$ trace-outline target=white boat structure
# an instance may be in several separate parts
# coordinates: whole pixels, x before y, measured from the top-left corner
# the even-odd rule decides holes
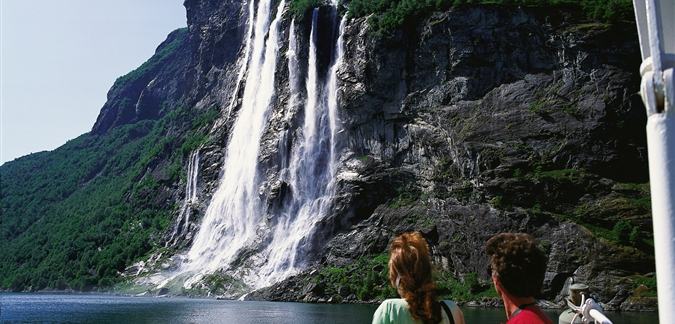
[[[640,65],[641,80],[641,95],[647,111],[647,137],[655,253],[656,261],[657,287],[660,323],[675,323],[675,317],[675,0],[633,0],[635,11],[643,63]]]

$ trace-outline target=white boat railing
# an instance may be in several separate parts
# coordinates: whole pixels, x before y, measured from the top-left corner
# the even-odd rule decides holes
[[[589,286],[581,283],[572,283],[569,287],[568,291],[569,295],[565,299],[567,306],[567,310],[560,314],[558,320],[558,324],[588,324],[592,323],[597,324],[612,324],[612,321],[604,315],[602,306],[597,303],[591,296],[589,292]]]

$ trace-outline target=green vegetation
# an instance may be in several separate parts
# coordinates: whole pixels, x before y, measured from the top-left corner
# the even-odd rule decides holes
[[[308,18],[311,12],[315,8],[317,8],[325,5],[324,0],[293,0],[290,5],[289,11],[293,17],[297,20],[301,21]]]
[[[609,236],[614,243],[626,246],[630,246],[635,247],[641,244],[645,241],[644,238],[646,234],[637,226],[633,226],[629,221],[624,220],[616,223],[611,232]]]
[[[241,280],[237,280],[227,274],[217,273],[206,276],[203,281],[204,283],[204,287],[209,287],[208,290],[192,291],[188,293],[194,293],[202,295],[206,295],[208,293],[214,294],[235,293],[243,293],[246,286]],[[184,294],[188,292],[183,291]]]
[[[150,108],[165,116],[157,120],[144,120],[110,129],[105,135],[85,134],[50,152],[43,152],[23,157],[0,166],[2,225],[0,232],[0,289],[18,291],[38,291],[46,288],[84,291],[108,289],[122,280],[121,273],[130,265],[146,258],[153,250],[162,249],[163,239],[174,217],[175,204],[166,199],[175,191],[174,185],[182,178],[189,152],[208,140],[207,132],[218,114],[218,110],[202,110],[179,108],[167,113],[168,107],[175,107],[175,102],[166,101]],[[175,59],[181,44],[186,42],[188,34],[185,28],[174,31],[167,42],[159,47],[157,53],[138,69],[118,79],[113,87],[131,87],[134,82],[164,73],[170,73],[181,64],[179,59]],[[120,98],[121,103],[134,102],[128,98]]]
[[[322,283],[325,287],[325,294],[337,296],[340,289],[355,295],[360,300],[364,300],[394,298],[398,296],[396,290],[390,283],[388,269],[389,256],[386,254],[362,256],[356,263],[343,267],[326,268],[311,280],[315,283]],[[434,279],[437,286],[437,292],[440,298],[461,301],[479,300],[483,297],[497,297],[496,292],[492,286],[491,282],[480,282],[476,272],[465,275],[463,281],[454,278],[450,272],[434,273]]]
[[[502,207],[502,204],[503,196],[496,196],[492,199],[491,199],[490,203],[496,208]]]
[[[206,143],[209,138],[204,132],[204,126],[211,125],[219,115],[219,110],[210,110],[193,119],[192,125],[180,149],[181,154],[184,156],[195,150],[201,145]],[[189,116],[185,115],[179,117],[182,119],[189,119]],[[181,113],[185,114],[185,112],[179,111]]]
[[[362,257],[355,263],[346,267],[330,268],[325,269],[317,276],[312,279],[317,283],[323,283],[326,287],[326,294],[338,295],[338,289],[345,289],[349,292],[356,295],[360,300],[369,300],[374,298],[383,299],[397,297],[396,289],[389,284],[388,269],[388,264],[389,256],[385,254],[373,256],[366,256]]]
[[[179,52],[177,50],[182,43],[185,43],[189,35],[187,27],[175,30],[172,34],[174,36],[168,43],[164,43],[158,47],[157,52],[147,61],[139,67],[131,72],[117,79],[112,87],[119,87],[124,84],[128,84],[140,81],[147,83],[154,77],[157,76],[156,71],[166,71],[163,73],[170,73],[179,67],[180,61],[178,60],[171,60],[170,58]],[[127,97],[122,100],[129,100]]]
[[[633,298],[653,297],[657,297],[657,284],[655,275],[651,276],[634,276],[634,280],[633,288],[634,292],[633,294]]]
[[[415,204],[418,199],[420,195],[419,190],[414,188],[410,183],[405,187],[398,187],[397,190],[398,195],[395,199],[390,200],[388,204],[390,208],[399,208],[403,206],[411,206]]]
[[[44,288],[90,290],[96,286],[109,286],[118,281],[118,274],[127,265],[146,253],[152,245],[151,233],[165,231],[163,218],[169,217],[165,212],[147,210],[141,213],[134,213],[131,205],[124,201],[125,196],[146,191],[145,187],[154,185],[150,180],[136,185],[131,176],[132,165],[139,162],[135,158],[152,145],[146,140],[130,140],[125,136],[134,125],[119,128],[105,141],[99,141],[86,149],[80,149],[89,135],[83,135],[51,153],[46,153],[38,157],[31,156],[3,166],[3,207],[4,211],[2,236],[3,250],[1,256],[0,276],[4,279],[0,284],[3,289],[22,290],[40,290]]]
[[[439,297],[442,299],[451,299],[457,301],[467,301],[480,300],[484,297],[491,298],[499,298],[494,288],[494,287],[490,281],[480,281],[476,272],[473,272],[465,275],[463,282],[453,277],[450,272],[445,272],[443,273],[437,273],[435,280],[438,288]]]
[[[596,200],[587,202],[576,207],[571,214],[571,219],[592,231],[597,235],[619,245],[648,250],[653,249],[653,233],[650,227],[643,228],[638,224],[644,224],[641,220],[651,218],[651,204],[648,184],[620,184],[616,187],[626,194],[615,194]]]
[[[151,208],[136,211],[126,198],[133,195],[147,203],[159,184],[150,176],[138,182],[133,178],[144,170],[141,161],[149,161],[147,154],[156,151],[153,136],[148,136],[156,123],[151,120],[117,128],[107,135],[94,140],[85,134],[52,152],[29,156],[4,165],[2,169],[3,219],[0,275],[3,279],[0,285],[3,289],[22,290],[61,289],[90,290],[97,286],[102,287],[109,286],[119,281],[119,272],[149,251],[153,244],[152,235],[165,231],[170,212]],[[141,133],[141,138],[130,138],[133,133]]]
[[[364,17],[373,14],[369,21],[374,32],[381,36],[389,35],[393,30],[408,26],[413,26],[417,24],[425,17],[434,12],[446,11],[453,7],[468,5],[504,5],[546,8],[564,7],[581,11],[589,19],[604,22],[634,20],[633,6],[631,0],[498,0],[354,0],[347,2],[349,18]],[[297,20],[302,21],[308,19],[313,9],[327,5],[325,0],[293,0],[290,4],[290,13]],[[343,10],[341,1],[338,9]]]
[[[405,25],[413,26],[430,13],[434,12],[445,11],[453,7],[465,5],[514,5],[532,7],[571,7],[581,11],[590,19],[606,22],[622,20],[633,20],[633,8],[631,0],[505,0],[353,0],[349,5],[349,18],[362,17],[374,14],[370,19],[370,23],[376,33],[386,35],[392,31]],[[296,2],[301,3],[313,2],[313,0],[303,0],[301,1],[294,1],[293,6]]]
[[[606,239],[618,245],[637,248],[645,250],[649,250],[653,249],[653,234],[650,229],[643,229],[638,226],[632,224],[630,220],[623,219],[621,215],[610,218],[602,219],[595,218],[596,215],[591,214],[587,214],[582,211],[589,204],[585,204],[576,209],[572,215],[557,215],[560,217],[569,220],[585,227],[598,236]],[[610,213],[613,209],[599,205],[596,209],[606,208]],[[651,214],[647,213],[636,216],[640,217],[646,217]],[[596,202],[593,204],[601,204],[604,202]]]
[[[555,202],[546,196],[533,196],[520,206],[528,209],[535,213],[547,212],[585,227],[594,234],[620,246],[636,248],[647,252],[653,250],[653,234],[648,221],[651,217],[651,201],[648,183],[618,183],[612,184],[612,193],[603,195],[597,198],[586,199],[579,203],[581,197],[588,193],[592,193],[601,190],[610,190],[607,183],[603,183],[602,179],[584,169],[568,169],[546,170],[541,166],[537,166],[532,170],[525,172],[518,168],[512,170],[512,178],[520,181],[528,186],[545,186],[552,190],[556,190],[562,193]],[[513,209],[511,196],[507,193],[498,192],[489,202],[496,208],[509,211]]]
[[[2,229],[0,238],[3,248],[0,254],[0,288],[13,290],[72,289],[81,291],[100,290],[120,282],[120,274],[126,267],[143,258],[160,243],[159,236],[166,232],[172,219],[173,205],[168,205],[158,198],[163,188],[178,180],[182,172],[184,140],[170,131],[176,125],[191,125],[183,122],[198,112],[179,109],[159,121],[146,120],[112,129],[108,134],[100,136],[85,134],[53,151],[30,155],[2,165]],[[195,137],[205,138],[204,134],[194,129]]]
[[[521,169],[520,168],[516,168],[513,172],[512,178],[513,177],[515,179],[520,179],[522,177],[523,173]]]
[[[534,173],[534,177],[538,179],[543,179],[548,178],[556,180],[563,180],[568,179],[574,181],[582,179],[586,176],[586,171],[583,169],[566,169],[558,170],[542,171],[542,166],[536,166]]]
[[[539,114],[543,106],[543,103],[539,102],[531,102],[529,106],[529,110],[534,114]]]

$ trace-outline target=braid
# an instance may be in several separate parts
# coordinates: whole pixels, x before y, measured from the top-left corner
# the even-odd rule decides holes
[[[400,277],[399,286],[399,291],[408,304],[408,308],[414,320],[420,320],[426,324],[438,324],[442,319],[441,307],[435,294],[435,285],[432,278],[431,265],[428,247],[424,239],[419,232],[408,234],[404,234],[394,240],[390,248],[391,257],[389,263],[391,283],[395,281],[396,277]]]
[[[405,298],[409,305],[409,310],[413,318],[413,319],[420,320],[425,324],[436,324],[441,322],[442,318],[441,306],[440,305],[434,291],[436,287],[433,283],[430,283],[425,285],[415,292],[408,293]]]

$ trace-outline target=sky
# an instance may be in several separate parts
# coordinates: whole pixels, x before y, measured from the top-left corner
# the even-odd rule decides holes
[[[156,48],[172,30],[186,26],[186,11],[181,0],[0,0],[0,165],[19,157],[46,150],[50,151],[91,130],[106,99],[107,92],[117,78],[124,75],[138,67],[152,56]]]

